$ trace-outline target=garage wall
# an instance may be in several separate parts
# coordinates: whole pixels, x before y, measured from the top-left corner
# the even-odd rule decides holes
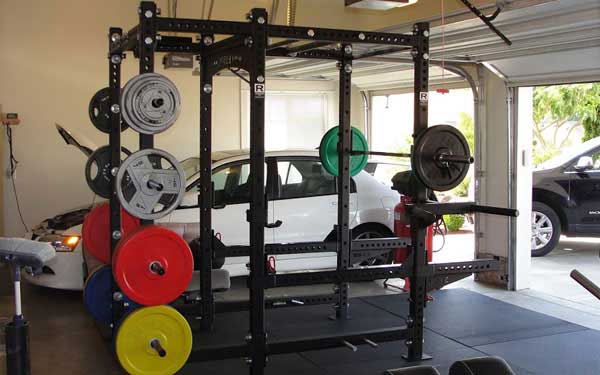
[[[505,82],[486,68],[482,67],[479,72],[480,92],[480,102],[477,108],[480,128],[476,135],[476,144],[479,145],[476,175],[477,184],[475,192],[476,200],[481,204],[502,207],[509,207],[510,202],[509,198],[509,141],[510,137],[508,117],[507,90]],[[501,216],[478,214],[475,225],[477,258],[485,258],[491,256],[497,256],[504,260],[508,267],[508,257],[509,219]],[[491,281],[503,284],[507,283],[503,276],[508,273],[508,268],[501,273],[502,278],[497,278]]]
[[[514,137],[513,169],[512,206],[518,208],[519,216],[513,220],[510,255],[513,260],[511,273],[513,276],[509,283],[510,288],[516,290],[530,288],[531,250],[531,220],[532,198],[532,154],[533,122],[533,88],[528,86],[523,88],[514,88],[510,90],[513,98],[512,103],[512,126]]]
[[[16,182],[26,223],[31,226],[68,209],[89,204],[93,199],[93,195],[85,183],[83,172],[86,157],[73,147],[67,147],[57,133],[54,124],[58,123],[98,146],[108,143],[108,136],[94,129],[88,118],[87,109],[90,98],[99,89],[105,86],[108,67],[106,59],[107,31],[109,25],[131,26],[137,23],[135,9],[138,1],[66,1],[9,0],[0,2],[0,44],[4,52],[0,55],[0,104],[2,111],[19,113],[22,124],[13,131],[16,158],[20,161],[16,175]],[[172,128],[156,137],[156,147],[167,150],[179,158],[197,154],[199,148],[197,132],[199,107],[198,92],[199,79],[186,70],[171,70],[167,73],[182,93],[182,111],[178,121]],[[215,150],[240,148],[240,132],[241,82],[237,77],[216,77],[213,107],[213,144]],[[2,200],[1,211],[6,235],[21,235],[25,231],[18,218],[13,194],[5,174],[7,158],[4,146],[4,157],[0,169],[5,188],[0,194]],[[241,1],[215,6],[215,17],[223,16],[227,7],[237,15],[243,15],[249,6],[270,6],[267,0],[250,3]],[[137,73],[137,61],[129,54],[123,65],[123,83]],[[198,1],[180,1],[181,15],[200,14],[195,8],[200,6]],[[355,89],[352,111],[361,127],[363,116],[359,93]],[[137,149],[137,134],[129,130],[123,133],[123,145],[133,150]],[[302,87],[303,82],[289,81],[273,85],[282,90]],[[156,64],[156,72],[165,73],[160,64]],[[5,134],[1,132],[0,143],[6,144]],[[158,1],[159,5],[166,9],[165,1]],[[337,114],[337,101],[331,106]]]
[[[2,177],[4,169],[4,155],[5,143],[3,139],[0,142],[0,202],[4,202],[3,197],[4,197],[4,190],[5,178]],[[4,217],[2,210],[4,210],[0,209],[0,237],[4,235]],[[2,113],[2,107],[0,104],[0,113]],[[0,207],[4,207],[4,203],[1,203]],[[2,132],[4,135],[4,130],[2,127]]]

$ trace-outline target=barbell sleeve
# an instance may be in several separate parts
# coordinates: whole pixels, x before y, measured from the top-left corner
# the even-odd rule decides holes
[[[152,262],[150,266],[150,270],[154,273],[159,274],[157,275],[163,276],[165,273],[165,271],[162,265],[158,262]]]
[[[158,354],[161,357],[165,357],[167,354],[166,350],[163,348],[160,342],[161,341],[157,339],[153,339],[152,341],[151,339],[150,345]]]
[[[380,156],[401,157],[411,157],[411,153],[394,153],[390,152],[370,151],[357,151],[353,150],[349,152],[352,155],[375,155]]]
[[[158,191],[162,191],[164,188],[164,186],[160,183],[150,179],[149,181],[148,179],[147,186],[150,188]]]
[[[474,158],[472,156],[464,155],[454,155],[442,153],[436,156],[437,161],[441,162],[456,163],[471,164],[474,162]]]

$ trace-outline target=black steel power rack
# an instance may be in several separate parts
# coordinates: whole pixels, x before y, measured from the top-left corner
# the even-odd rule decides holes
[[[362,343],[404,340],[407,347],[406,359],[413,361],[428,358],[423,352],[423,320],[427,292],[477,272],[499,270],[499,261],[493,259],[441,264],[427,264],[425,247],[426,228],[434,216],[448,212],[483,212],[513,216],[517,211],[466,204],[450,206],[428,202],[428,191],[423,185],[417,184],[411,212],[411,238],[393,238],[352,240],[349,217],[350,174],[349,170],[351,143],[350,108],[352,65],[353,60],[400,51],[410,51],[414,64],[414,136],[418,135],[428,127],[429,24],[415,23],[412,34],[403,34],[293,26],[269,25],[265,9],[252,9],[247,16],[248,22],[236,22],[159,17],[160,12],[155,3],[144,1],[139,6],[139,24],[124,34],[121,28],[109,28],[109,84],[111,96],[111,120],[110,143],[113,176],[120,164],[121,128],[120,97],[121,93],[121,62],[129,50],[139,59],[139,74],[154,72],[155,52],[187,52],[198,56],[200,63],[200,182],[199,186],[200,232],[200,299],[196,313],[201,319],[201,331],[212,331],[216,312],[247,309],[250,316],[249,332],[245,344],[218,349],[194,348],[189,361],[197,361],[246,356],[252,374],[263,374],[269,355],[341,346],[351,342]],[[279,225],[267,222],[267,197],[265,190],[264,107],[266,78],[265,61],[267,56],[307,59],[324,59],[337,61],[339,70],[339,175],[337,179],[338,207],[337,239],[332,242],[312,242],[288,244],[264,244],[264,228]],[[351,281],[411,277],[409,316],[402,326],[361,332],[320,335],[285,341],[269,342],[265,326],[265,308],[277,306],[265,297],[265,289],[285,286],[333,283],[335,287],[333,295],[297,297],[308,304],[334,303],[336,320],[350,319],[350,308],[348,286]],[[241,76],[250,86],[250,168],[251,198],[247,218],[250,228],[250,246],[225,246],[214,236],[211,221],[213,187],[211,181],[211,145],[213,76],[225,69],[246,71],[247,77]],[[216,305],[211,286],[212,261],[215,257],[244,255],[250,258],[248,284],[250,301],[233,306]],[[278,274],[266,267],[267,255],[303,252],[338,252],[337,270],[328,271]],[[403,264],[368,267],[352,267],[359,259],[374,256],[412,243],[410,256]],[[112,252],[121,237],[121,208],[114,185],[110,200]],[[364,44],[388,47],[359,55],[353,54],[353,45]],[[153,147],[153,135],[140,135],[139,143],[140,149]],[[115,323],[121,316],[122,307],[116,301],[113,307]],[[215,35],[226,35],[224,39],[215,42]],[[170,32],[188,36],[160,35]],[[272,38],[283,39],[269,44]]]

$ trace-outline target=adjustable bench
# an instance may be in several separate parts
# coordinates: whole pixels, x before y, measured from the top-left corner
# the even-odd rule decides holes
[[[40,242],[17,238],[0,238],[0,263],[5,263],[9,265],[13,273],[15,308],[15,313],[12,321],[5,326],[6,342],[7,368],[7,375],[29,375],[30,371],[28,338],[28,324],[22,315],[20,284],[21,268],[24,267],[33,272],[41,272],[42,268],[47,262],[55,257],[55,249],[48,243]]]

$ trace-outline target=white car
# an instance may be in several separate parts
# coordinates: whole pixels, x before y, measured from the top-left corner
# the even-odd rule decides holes
[[[268,199],[268,222],[281,221],[281,225],[275,228],[265,228],[265,243],[280,243],[318,241],[335,238],[333,227],[337,222],[337,209],[336,178],[323,169],[316,149],[266,152],[265,174]],[[249,225],[246,219],[246,212],[249,208],[249,155],[247,150],[216,152],[212,153],[214,192],[212,219],[216,235],[226,245],[248,245]],[[82,289],[85,269],[82,255],[81,224],[90,207],[67,212],[44,221],[29,234],[34,239],[51,242],[58,251],[55,260],[48,264],[41,275],[28,277],[29,281],[35,284],[52,288],[78,290]],[[350,215],[353,238],[393,237],[393,208],[399,201],[399,194],[364,170],[352,178],[350,200]],[[187,176],[187,192],[180,207],[167,216],[156,222],[178,230],[189,241],[197,236],[199,217],[197,193],[199,170],[199,158],[191,157],[180,162]],[[336,267],[336,253],[306,253],[275,256],[277,271],[315,270]],[[223,266],[233,276],[247,274],[248,257],[228,257]],[[58,130],[68,143],[76,146],[86,154],[92,149],[78,142],[63,128]],[[389,262],[391,255],[369,260],[371,264]]]

